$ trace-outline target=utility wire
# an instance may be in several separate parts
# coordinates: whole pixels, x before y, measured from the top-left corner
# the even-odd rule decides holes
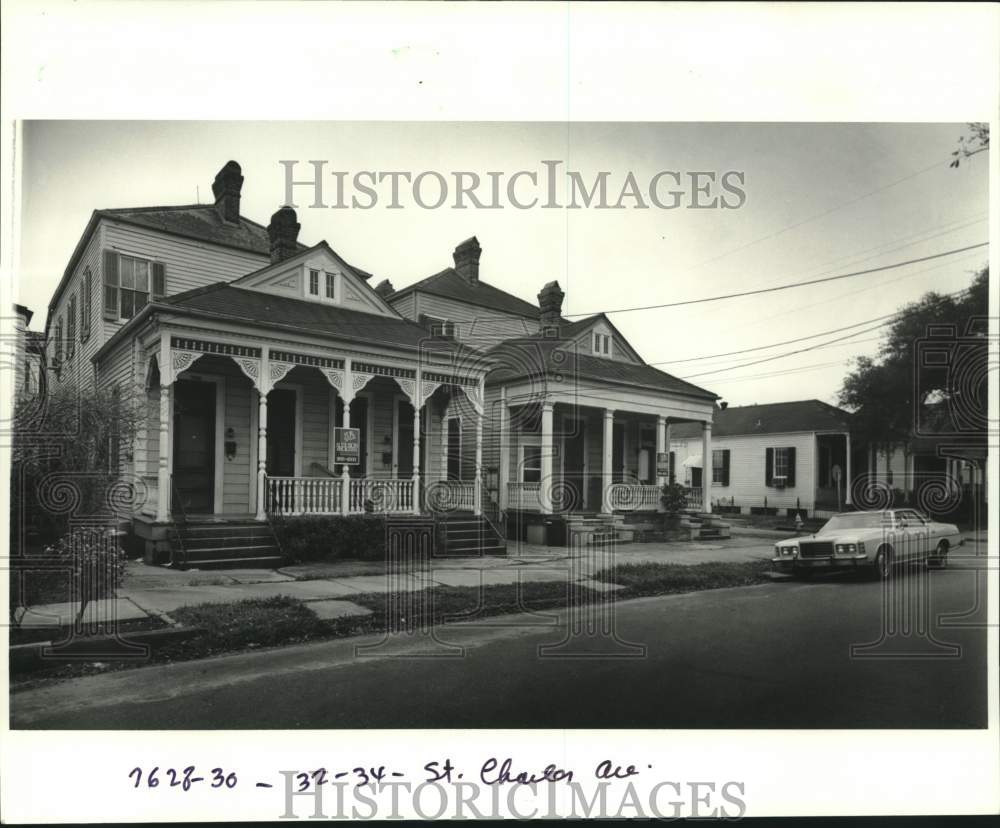
[[[932,260],[988,246],[989,241],[930,255],[877,267],[838,275],[741,292],[681,301],[644,306],[638,306],[602,311],[606,314],[619,313],[692,305],[763,294],[872,274]],[[587,317],[601,312],[592,312],[567,314],[566,317]]]

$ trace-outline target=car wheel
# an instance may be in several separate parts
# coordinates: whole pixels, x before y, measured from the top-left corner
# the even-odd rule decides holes
[[[927,568],[932,569],[945,569],[947,565],[948,543],[942,540],[937,546],[934,552],[929,555],[926,562]]]
[[[889,551],[885,549],[879,549],[876,555],[873,566],[873,578],[876,580],[885,581],[889,579],[891,572],[891,559]]]

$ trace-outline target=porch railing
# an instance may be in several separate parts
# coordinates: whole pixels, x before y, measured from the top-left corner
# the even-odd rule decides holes
[[[412,512],[414,505],[414,488],[412,479],[364,479],[350,479],[348,507],[349,513],[362,513],[367,511],[380,512]]]
[[[540,498],[540,483],[510,482],[508,486],[508,509],[517,509],[540,510],[541,503]]]
[[[703,491],[701,487],[688,487],[686,490],[686,508],[690,510],[703,510]]]
[[[609,496],[611,508],[618,511],[655,511],[660,507],[661,491],[660,487],[650,484],[617,483],[610,487]]]
[[[475,511],[475,483],[456,480],[442,480],[428,484],[427,506],[430,510],[439,512],[456,511]]]
[[[267,477],[267,512],[289,515],[322,514],[336,514],[341,512],[341,503],[342,483],[340,479],[325,477]]]

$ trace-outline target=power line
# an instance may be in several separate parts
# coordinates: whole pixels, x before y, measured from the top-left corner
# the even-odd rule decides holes
[[[620,313],[691,305],[769,293],[800,287],[841,280],[890,270],[988,246],[989,242],[981,243],[887,265],[838,275],[741,292],[661,304],[631,307],[602,311],[606,314]],[[592,312],[567,314],[568,317],[587,317],[601,312]]]
[[[797,338],[730,352],[686,358],[653,362],[648,362],[649,365],[659,365],[676,364],[738,355],[796,343],[844,331],[883,320],[889,320],[906,315],[913,311],[897,311],[892,313],[838,328],[833,329]],[[956,299],[968,292],[967,288],[941,297]]]

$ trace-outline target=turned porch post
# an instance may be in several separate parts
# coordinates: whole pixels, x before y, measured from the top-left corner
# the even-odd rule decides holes
[[[498,480],[499,490],[498,494],[500,510],[506,510],[509,504],[508,490],[510,471],[510,416],[507,401],[506,387],[501,387],[500,392],[499,427],[499,471]]]
[[[156,518],[157,522],[167,522],[170,518],[170,512],[172,443],[169,430],[171,398],[171,384],[164,384],[160,386],[159,409],[159,444],[157,507]]]
[[[342,469],[341,476],[341,513],[347,516],[350,512],[350,506],[349,502],[350,494],[350,478],[348,465],[345,463],[340,465]],[[350,427],[350,414],[352,399],[344,397],[343,403],[342,428],[346,428]]]
[[[481,406],[476,412],[476,434],[474,500],[474,515],[482,515],[482,491],[483,487],[482,476],[482,452],[484,412]],[[479,398],[482,399],[482,393]]]
[[[420,414],[420,409],[415,401],[413,408],[413,457],[412,464],[413,470],[412,479],[413,483],[412,504],[412,510],[414,514],[420,514],[420,456],[421,438],[420,429],[421,425]]]
[[[262,521],[266,519],[266,476],[267,470],[266,466],[267,452],[267,394],[263,389],[258,389],[259,402],[258,417],[258,450],[257,491],[257,510],[256,519]]]
[[[553,510],[552,498],[553,450],[553,413],[554,403],[545,401],[542,405],[541,427],[542,431],[541,458],[541,480],[539,490],[540,509],[543,514],[551,514]]]
[[[702,512],[711,513],[711,492],[713,465],[711,436],[712,432],[712,421],[704,421],[702,427],[702,451],[703,459],[702,482],[702,497],[703,501]]]
[[[656,441],[656,453],[657,455],[656,462],[658,466],[659,455],[670,450],[666,440],[666,418],[662,415],[657,416]],[[665,476],[660,474],[658,470],[656,472],[656,483],[658,487],[662,488],[666,481]]]
[[[613,472],[612,468],[613,460],[614,409],[604,409],[604,422],[602,452],[602,512],[608,514],[613,511],[611,501],[611,489],[613,478]]]

